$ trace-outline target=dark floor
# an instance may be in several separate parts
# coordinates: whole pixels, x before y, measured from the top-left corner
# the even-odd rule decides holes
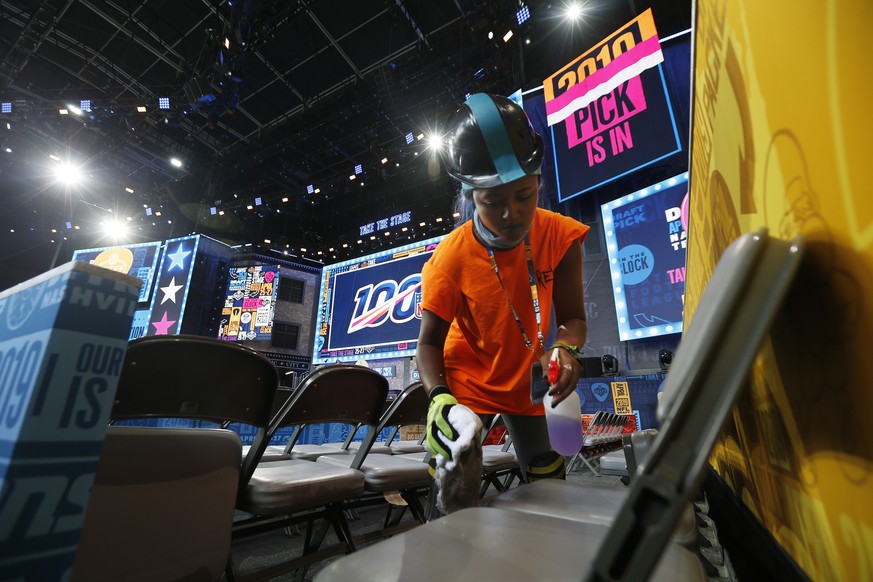
[[[235,541],[232,548],[234,566],[237,576],[241,578],[270,566],[301,555],[304,541],[304,525],[284,532],[276,531]],[[736,579],[727,554],[719,544],[714,522],[707,515],[708,507],[706,501],[702,499],[695,502],[701,541],[701,557],[711,582],[735,582]],[[354,536],[379,530],[382,526],[386,505],[361,509],[348,516],[351,529]],[[583,465],[568,473],[568,480],[607,482],[617,487],[624,487],[618,476],[596,476],[589,468]],[[321,569],[342,555],[325,559],[309,567],[305,573],[290,573],[267,579],[273,582],[298,580],[311,581]],[[332,530],[325,539],[324,546],[336,543],[337,539]],[[414,523],[410,511],[405,511],[401,523]],[[377,542],[359,544],[360,548]],[[487,495],[495,494],[493,487]]]

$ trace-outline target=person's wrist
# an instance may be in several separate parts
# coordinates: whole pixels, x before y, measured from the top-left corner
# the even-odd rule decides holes
[[[440,396],[446,395],[451,398],[454,398],[452,393],[448,386],[444,385],[435,385],[430,391],[428,397],[431,404],[435,402]],[[446,398],[439,398],[439,400],[443,400]]]

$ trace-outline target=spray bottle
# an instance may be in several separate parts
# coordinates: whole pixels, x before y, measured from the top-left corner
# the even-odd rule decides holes
[[[580,451],[583,441],[580,400],[575,390],[553,408],[552,399],[547,393],[543,398],[547,424],[551,445],[555,451],[564,456],[571,456]],[[548,378],[550,386],[554,386],[560,375],[560,367],[558,361],[559,348],[555,348],[551,357],[548,370]]]

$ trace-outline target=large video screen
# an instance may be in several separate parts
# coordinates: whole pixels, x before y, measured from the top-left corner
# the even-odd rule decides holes
[[[601,209],[609,259],[620,339],[630,340],[682,332],[683,326],[688,196],[688,173],[686,172],[602,205]]]
[[[142,284],[138,301],[143,302],[148,300],[152,287],[160,249],[162,242],[158,242],[118,245],[117,246],[75,250],[71,260],[90,263],[105,268],[133,276],[141,280]]]
[[[279,265],[253,265],[244,267],[235,267],[229,269],[227,290],[219,330],[219,339],[227,341],[266,340],[271,338],[279,279]]]
[[[543,87],[546,111],[557,179],[558,200],[562,202],[589,191],[681,151],[681,144],[663,67],[664,57],[650,8],[544,80]]]
[[[421,317],[421,270],[443,236],[324,267],[320,287],[313,356],[313,364],[389,358],[414,355],[416,347]]]

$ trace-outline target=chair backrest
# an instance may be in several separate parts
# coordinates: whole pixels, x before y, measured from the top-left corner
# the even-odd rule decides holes
[[[751,365],[798,270],[803,248],[802,240],[786,241],[769,237],[765,228],[755,233],[744,234],[726,249],[701,298],[693,320],[686,330],[666,379],[664,397],[659,407],[662,426],[648,454],[638,467],[627,497],[599,549],[585,581],[646,580],[663,552],[664,546],[691,496],[697,491],[704,476],[710,453],[741,389],[746,385]]]
[[[385,411],[380,420],[382,427],[425,424],[427,419],[428,405],[428,398],[421,382],[417,381],[407,386]]]
[[[241,345],[216,339],[189,335],[151,336],[133,340],[129,345],[124,361],[111,417],[115,420],[136,418],[163,417],[204,419],[220,423],[224,421],[239,422],[257,426],[267,426],[278,382],[278,371],[269,360],[257,352]]]
[[[387,403],[388,405],[380,418],[380,424],[382,428],[392,427],[386,440],[386,445],[390,445],[400,431],[401,427],[412,425],[426,425],[428,406],[428,398],[421,382],[417,380],[405,388],[397,398]]]
[[[268,443],[279,428],[297,425],[286,447],[291,450],[305,425],[313,423],[337,422],[351,425],[354,432],[362,425],[376,426],[384,408],[388,393],[388,381],[380,374],[371,369],[355,365],[336,364],[322,367],[309,374],[299,385],[271,422],[266,439]]]
[[[388,382],[383,376],[371,369],[355,365],[336,364],[322,367],[314,371],[303,380],[277,415],[271,427],[271,431],[288,426],[324,422],[340,422],[354,425],[358,423],[372,425],[377,425],[388,393]]]

